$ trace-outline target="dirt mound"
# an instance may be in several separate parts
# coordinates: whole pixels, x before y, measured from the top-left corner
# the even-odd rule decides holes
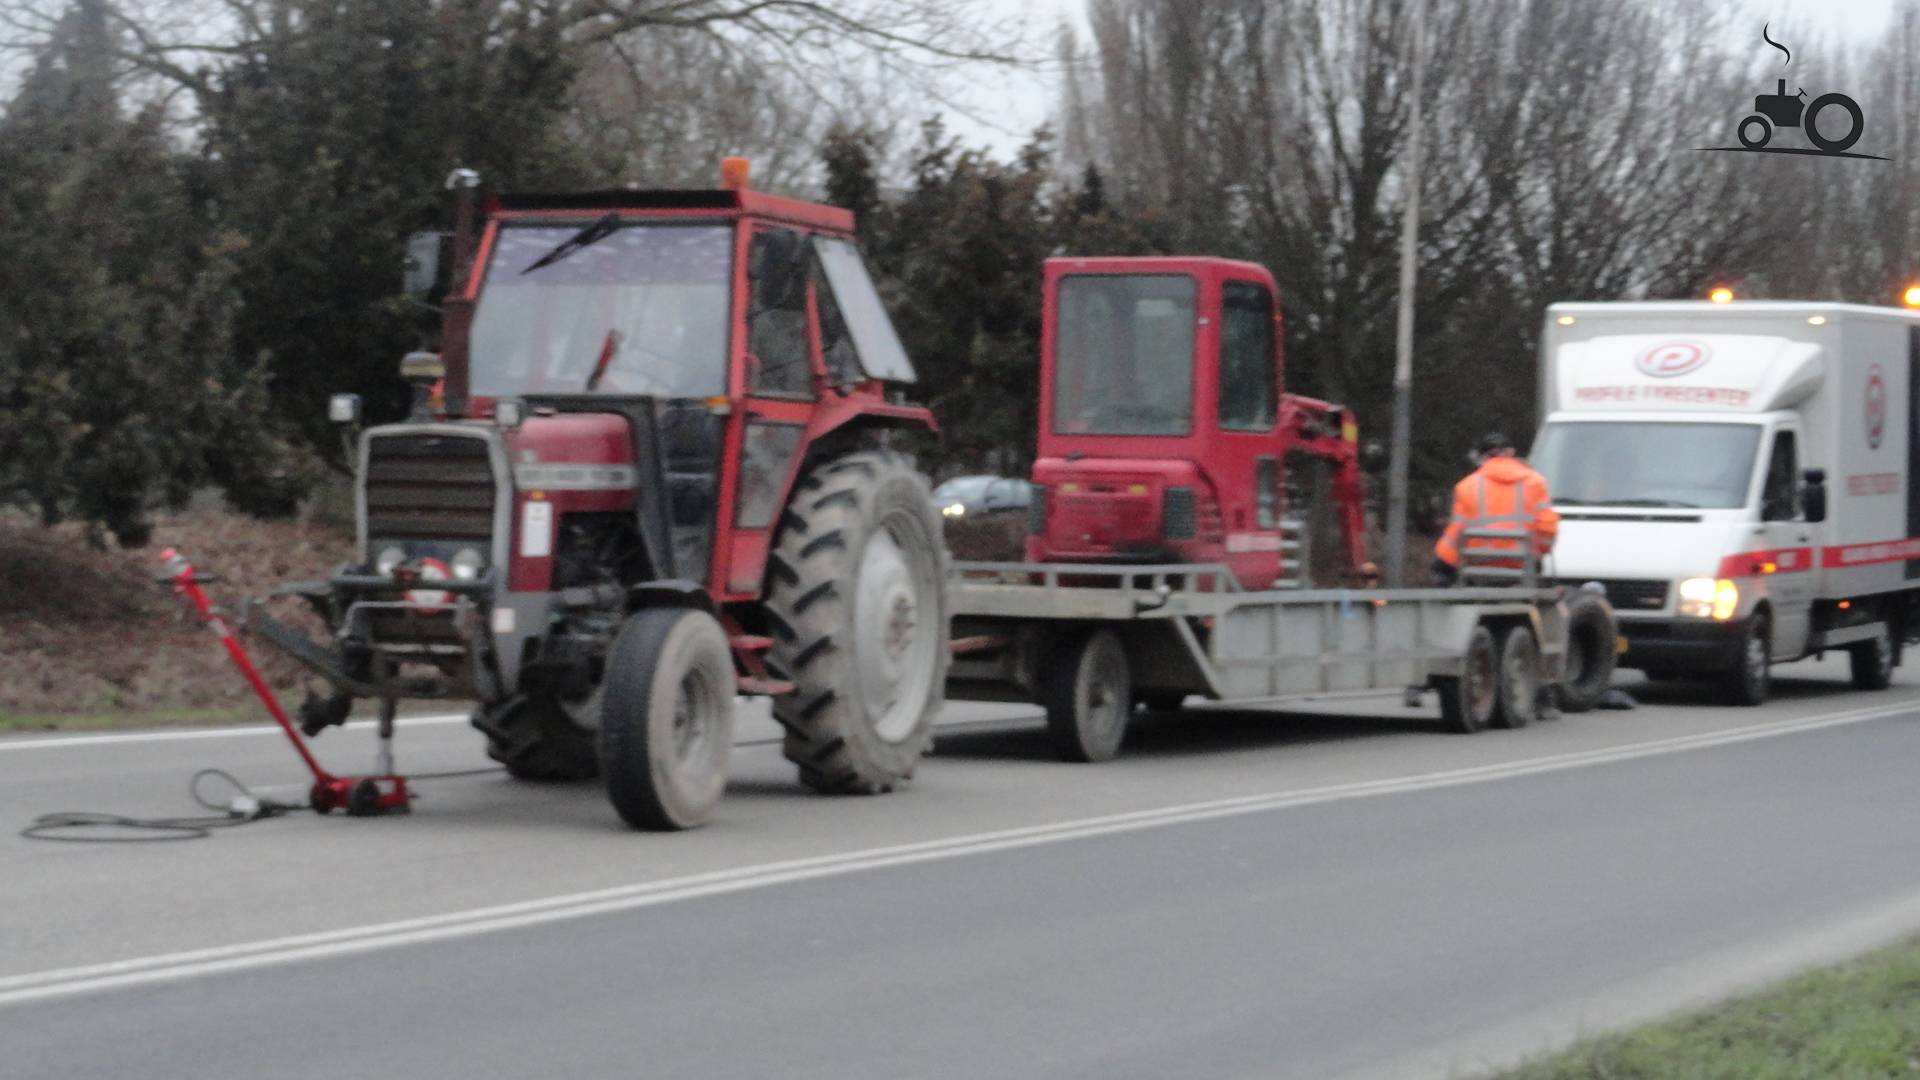
[[[158,552],[170,545],[182,549],[198,568],[224,578],[209,589],[218,605],[235,615],[242,597],[259,595],[289,580],[324,577],[352,554],[352,537],[335,528],[253,520],[235,515],[199,513],[161,519],[150,548],[131,550],[93,548],[80,527],[43,528],[21,515],[0,515],[0,713],[42,713],[233,705],[253,700],[216,641],[199,624],[186,601],[153,581],[160,569]],[[252,654],[278,689],[298,690],[299,668],[254,644]],[[278,601],[274,610],[313,631],[320,625],[295,601]]]

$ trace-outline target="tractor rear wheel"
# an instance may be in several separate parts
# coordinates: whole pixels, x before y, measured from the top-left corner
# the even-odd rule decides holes
[[[609,799],[622,818],[635,827],[659,830],[681,830],[705,823],[723,793],[733,734],[736,675],[727,636],[714,616],[691,608],[648,608],[631,616],[616,638],[609,654],[600,732],[600,750]]]
[[[482,729],[488,733],[487,754],[517,780],[559,782],[591,779],[600,772],[594,733],[571,721],[559,701],[545,693],[529,695],[499,716],[490,718],[489,726]]]
[[[774,643],[766,661],[771,674],[795,683],[795,692],[774,699],[774,714],[785,730],[784,751],[805,784],[821,791],[866,794],[884,793],[909,777],[931,741],[932,722],[942,704],[949,661],[945,582],[947,554],[926,482],[905,457],[885,450],[866,450],[823,462],[796,485],[767,564],[765,607]]]

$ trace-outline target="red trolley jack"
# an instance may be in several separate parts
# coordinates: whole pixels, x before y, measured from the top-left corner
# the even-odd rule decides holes
[[[309,791],[310,806],[322,815],[341,808],[353,817],[409,812],[411,799],[406,778],[394,772],[391,746],[397,701],[383,698],[379,720],[379,747],[374,775],[341,778],[330,773],[319,763],[253,663],[230,625],[214,609],[201,584],[217,580],[214,576],[198,574],[178,550],[169,547],[160,553],[172,589],[188,598],[206,625],[215,633],[233,662],[281,728],[315,779]]]

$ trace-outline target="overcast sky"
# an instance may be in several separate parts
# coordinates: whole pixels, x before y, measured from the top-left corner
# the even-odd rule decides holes
[[[995,69],[984,73],[968,87],[955,83],[970,115],[947,113],[948,127],[969,143],[988,145],[1005,156],[1024,142],[1027,133],[1047,120],[1057,102],[1052,75],[1036,72],[1009,72]],[[1852,45],[1869,44],[1888,31],[1895,0],[1764,0],[1740,5],[1751,14],[1755,49],[1771,51],[1759,38],[1760,27],[1769,22],[1801,22],[1832,29]],[[1053,28],[1064,18],[1085,31],[1085,0],[985,0],[987,8],[998,16],[1026,19],[1035,47],[1049,52]]]

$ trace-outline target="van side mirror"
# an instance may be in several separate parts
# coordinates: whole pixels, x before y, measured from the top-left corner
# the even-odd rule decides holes
[[[403,267],[403,290],[405,294],[419,300],[427,300],[441,285],[442,249],[449,240],[449,234],[438,232],[413,233],[408,239]]]
[[[1803,476],[1803,486],[1800,493],[1800,498],[1806,522],[1819,523],[1825,520],[1827,513],[1827,493],[1825,485],[1825,469],[1804,469]]]

